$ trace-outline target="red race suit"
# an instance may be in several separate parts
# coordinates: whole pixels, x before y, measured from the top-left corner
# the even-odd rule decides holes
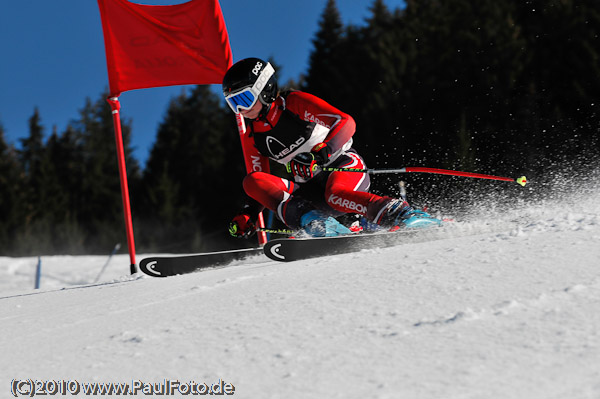
[[[279,177],[269,173],[269,159],[285,165],[300,153],[309,152],[319,143],[327,144],[331,154],[325,166],[340,168],[366,168],[364,161],[352,147],[353,137],[356,126],[352,117],[332,106],[320,98],[304,92],[293,91],[288,94],[279,95],[266,114],[254,120],[247,120],[248,131],[242,137],[246,158],[251,160],[253,172],[246,176],[242,184],[247,195],[256,201],[252,210],[252,214],[257,214],[265,207],[275,212],[282,221],[291,228],[298,228],[301,216],[310,210],[318,209],[335,216],[347,213],[361,214],[371,221],[377,222],[389,198],[376,195],[368,192],[370,181],[368,174],[353,172],[325,172],[317,170],[312,178],[308,180],[296,176],[293,181]]]

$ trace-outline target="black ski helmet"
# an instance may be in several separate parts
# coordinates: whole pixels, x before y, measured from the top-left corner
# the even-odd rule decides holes
[[[256,58],[246,58],[237,62],[229,68],[224,77],[222,85],[223,95],[227,97],[248,88],[252,88],[263,73],[271,73],[271,75],[260,92],[258,99],[264,106],[268,106],[274,102],[277,97],[278,89],[277,81],[274,73],[274,69],[269,62]]]

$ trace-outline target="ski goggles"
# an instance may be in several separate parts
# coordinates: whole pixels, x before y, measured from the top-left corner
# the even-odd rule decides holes
[[[254,106],[264,88],[275,71],[271,64],[269,62],[260,73],[257,79],[253,85],[231,94],[225,95],[225,99],[230,108],[237,114],[241,112],[241,110],[249,110]]]

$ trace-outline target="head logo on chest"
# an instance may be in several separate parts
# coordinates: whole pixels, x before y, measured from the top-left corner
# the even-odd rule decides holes
[[[276,138],[271,136],[266,136],[266,145],[269,152],[272,158],[278,160],[293,152],[301,146],[306,140],[304,137],[300,137],[294,142],[286,146],[286,145]]]

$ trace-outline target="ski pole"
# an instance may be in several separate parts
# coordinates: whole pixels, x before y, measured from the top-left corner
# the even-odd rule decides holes
[[[506,181],[515,181],[522,186],[526,186],[527,180],[525,176],[517,178],[504,177],[491,175],[442,169],[423,167],[406,167],[402,168],[374,169],[346,168],[323,167],[322,170],[328,172],[353,172],[373,174],[398,173],[412,173],[416,172],[438,174],[457,176]]]
[[[263,232],[271,234],[291,235],[295,234],[293,230],[285,229],[277,229],[261,228],[257,228],[256,231]]]

